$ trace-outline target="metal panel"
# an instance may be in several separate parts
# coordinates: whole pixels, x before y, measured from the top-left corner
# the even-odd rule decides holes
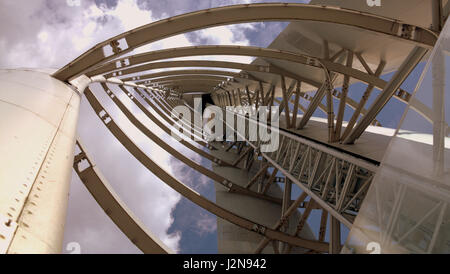
[[[17,228],[14,234],[8,238],[0,240],[3,252],[14,253],[61,253],[71,171],[76,129],[77,125],[80,96],[73,90],[61,82],[42,72],[3,70],[0,74],[0,129],[0,151],[3,156],[0,159],[0,216],[7,219],[7,223],[12,227],[17,224]]]

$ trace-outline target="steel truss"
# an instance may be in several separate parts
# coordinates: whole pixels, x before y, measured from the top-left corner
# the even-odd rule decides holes
[[[300,108],[298,100],[288,99],[296,108],[302,110],[304,115],[296,128],[301,129],[306,125],[314,112],[317,108],[327,113],[329,117],[330,142],[338,142],[353,143],[369,125],[381,125],[375,118],[380,109],[374,109],[370,112],[364,108],[374,88],[380,89],[388,98],[392,97],[406,104],[412,103],[412,108],[428,120],[432,121],[432,110],[418,101],[410,102],[411,94],[400,88],[400,84],[404,81],[404,77],[392,85],[393,78],[390,83],[379,78],[386,63],[381,61],[377,71],[373,72],[368,66],[361,54],[348,51],[342,51],[327,59],[261,48],[225,46],[201,46],[163,50],[131,56],[127,64],[131,68],[122,68],[115,63],[110,65],[106,64],[86,75],[91,76],[106,72],[105,77],[123,76],[156,68],[187,66],[216,66],[240,69],[245,68],[236,79],[242,78],[233,82],[219,80],[215,83],[209,79],[197,79],[194,85],[186,80],[166,82],[164,86],[157,82],[153,83],[139,81],[138,83],[160,88],[177,88],[182,87],[186,90],[210,90],[215,89],[214,96],[217,105],[251,105],[256,106],[256,97],[261,98],[259,105],[277,102],[276,98],[271,101],[265,100],[264,89],[269,89],[269,94],[275,87],[259,79],[249,76],[248,71],[261,72],[280,75],[309,85],[318,89],[314,97],[301,91],[299,96],[310,102],[307,108]],[[146,62],[170,58],[200,55],[240,55],[265,57],[293,62],[319,69],[325,69],[326,77],[329,71],[335,73],[333,80],[339,74],[345,77],[344,83],[346,87],[341,93],[334,88],[330,80],[322,84],[289,72],[271,64],[267,66],[258,66],[226,62],[188,61],[159,62],[139,65]],[[334,120],[335,116],[332,107],[332,101],[329,100],[326,106],[320,102],[325,97],[338,99],[355,111],[345,130],[341,135],[342,119],[345,109],[341,103],[335,124]],[[366,83],[367,89],[358,103],[347,96],[348,90],[348,82],[352,79]],[[365,72],[352,68],[352,55],[356,55],[367,71]],[[346,52],[348,60],[346,66],[334,61]],[[135,81],[152,77],[148,75],[129,77],[123,80]],[[406,75],[417,63],[406,61],[404,62],[409,65],[408,69],[402,71],[402,75]],[[185,77],[185,72],[166,72],[167,75]],[[422,48],[417,48],[419,61],[427,51]],[[367,122],[356,124],[357,119],[361,116],[366,117]],[[248,90],[250,85],[256,81],[259,85],[252,91]],[[211,73],[204,70],[204,76],[217,75],[219,71]],[[126,59],[119,59],[118,63],[122,62]],[[286,102],[283,96],[282,105]],[[198,75],[203,71],[198,70]],[[293,93],[287,92],[286,96]],[[228,89],[231,84],[232,90]]]
[[[272,153],[262,153],[258,142],[247,141],[253,136],[245,136],[245,142],[229,141],[227,150],[233,149],[239,156],[232,165],[237,166],[242,164],[242,168],[249,170],[254,162],[261,162],[255,159],[261,155],[263,160],[260,168],[248,183],[246,188],[251,188],[254,184],[258,184],[258,193],[265,194],[275,182],[294,183],[304,191],[304,195],[299,197],[296,201],[286,202],[286,195],[283,199],[283,204],[293,205],[295,209],[304,202],[307,196],[311,197],[310,203],[302,205],[307,211],[298,227],[298,233],[305,224],[312,209],[323,209],[322,224],[320,228],[323,234],[326,229],[327,214],[331,213],[335,229],[342,223],[350,228],[379,164],[362,159],[359,159],[321,144],[294,135],[286,131],[280,130],[281,141],[279,150]],[[265,239],[256,251],[260,253],[271,240]],[[286,215],[272,229],[280,229],[287,219]],[[279,171],[285,178],[276,176]],[[333,252],[339,252],[340,248],[335,248]],[[271,173],[267,173],[269,168],[273,169]],[[183,121],[189,125],[191,121]],[[285,212],[292,213],[292,209]]]
[[[261,152],[261,142],[249,140],[254,140],[256,136],[240,135],[245,141],[244,143],[249,147],[246,151],[238,153],[243,155],[249,150],[257,151],[263,158],[286,177],[286,179],[296,184],[309,195],[322,207],[329,210],[329,212],[345,225],[350,228],[353,220],[358,211],[362,201],[375,172],[376,172],[378,164],[337,151],[326,146],[303,138],[280,129],[280,142],[278,151],[269,153]],[[263,124],[251,120],[237,113],[249,123],[256,123],[260,126]],[[233,142],[229,142],[231,145],[236,146]],[[267,183],[273,183],[270,179]],[[268,187],[266,185],[262,191]]]
[[[265,21],[287,21],[304,20],[334,23],[356,27],[391,37],[431,48],[437,40],[437,34],[430,30],[398,22],[394,20],[357,11],[342,9],[336,9],[331,7],[299,4],[274,3],[276,4],[250,4],[216,8],[186,14],[155,22],[122,34],[97,45],[58,71],[53,75],[58,79],[64,81],[86,72],[102,62],[107,61],[129,52],[138,47],[152,42],[178,34],[218,25]],[[113,51],[109,55],[105,54],[104,46]],[[127,44],[121,46],[121,41]]]
[[[173,177],[152,160],[126,135],[114,121],[104,108],[100,104],[93,93],[88,88],[85,92],[86,97],[99,118],[103,121],[106,126],[110,131],[135,158],[139,161],[151,172],[176,191],[199,206],[221,218],[226,220],[238,226],[262,235],[270,239],[287,243],[291,245],[302,247],[321,252],[326,252],[329,250],[328,243],[317,241],[304,239],[284,233],[280,231],[265,227],[257,223],[241,217],[223,208],[203,197]],[[224,181],[222,183],[233,191],[233,185]],[[85,184],[89,184],[89,178],[81,177]],[[157,144],[166,148],[162,142]]]
[[[310,253],[339,253],[341,249],[340,224],[351,227],[378,168],[378,162],[297,135],[294,131],[303,129],[318,108],[328,115],[328,142],[354,143],[370,125],[381,125],[375,118],[391,97],[409,105],[431,122],[434,111],[417,101],[411,101],[411,94],[399,87],[436,41],[439,29],[431,30],[358,11],[322,6],[299,4],[248,4],[204,10],[174,17],[140,27],[100,43],[52,75],[63,81],[72,81],[78,77],[87,77],[89,81],[103,74],[102,88],[132,124],[152,141],[189,167],[225,187],[230,192],[253,197],[281,205],[281,218],[270,228],[233,213],[206,199],[169,174],[142,151],[112,119],[89,88],[83,93],[97,115],[120,143],[145,167],[173,189],[202,208],[240,227],[264,236],[255,252],[260,253],[271,243],[275,253],[289,253],[293,247],[303,247]],[[325,40],[324,56],[320,57],[278,50],[238,46],[203,46],[168,49],[128,56],[119,57],[143,45],[182,33],[220,25],[273,20],[280,21],[304,20],[331,23],[354,27],[416,46],[390,82],[380,78],[387,61],[381,60],[375,71],[369,67],[361,53],[343,49],[332,55]],[[262,144],[247,132],[242,136],[234,126],[224,122],[241,140],[207,143],[204,139],[203,129],[177,111],[177,106],[186,106],[183,93],[200,89],[210,92],[215,104],[228,113],[227,106],[251,106],[256,113],[261,106],[279,106],[281,111],[269,115],[280,115],[282,121],[279,129],[280,145],[278,150],[270,153],[262,152]],[[78,142],[81,151],[75,158],[74,168],[96,200],[125,234],[144,252],[170,252],[141,227],[112,191],[86,153],[86,149]],[[221,175],[190,160],[144,126],[105,83],[115,81],[120,88],[149,119],[167,134],[174,134],[173,128],[184,128],[194,140],[182,139],[181,144],[193,152],[208,160],[214,165],[243,169],[255,175],[243,187]],[[298,64],[324,75],[322,83],[265,61],[267,65],[255,65],[230,62],[197,60],[185,61],[160,61],[169,58],[207,55],[237,55],[279,60]],[[313,210],[321,210],[321,219],[317,241],[299,237]],[[359,102],[348,98],[350,82],[363,82],[367,87]],[[305,209],[292,236],[285,231],[292,215],[299,208]],[[215,153],[223,145],[227,146],[223,153],[236,153],[234,162],[226,161]],[[252,72],[276,75],[279,85],[251,75]],[[283,197],[274,197],[267,193],[278,183],[284,183]],[[366,108],[367,101],[375,88],[382,91],[371,108]],[[354,110],[352,117],[344,130],[343,121],[346,105]],[[239,69],[241,73],[233,73],[225,70],[187,69],[189,67]],[[141,74],[150,70],[177,67],[183,70]],[[258,128],[263,123],[232,112],[244,118],[248,126],[255,124]],[[292,183],[303,191],[296,199],[292,200]],[[343,77],[342,91],[338,91],[335,87],[337,77]],[[354,60],[359,60],[365,71],[354,68]],[[333,99],[340,100],[336,115],[333,107]],[[86,161],[89,165],[88,169],[80,170],[79,164]],[[329,243],[324,241],[327,228],[330,233]],[[142,104],[137,98],[142,98],[150,108]],[[133,86],[134,94],[124,86]],[[302,106],[301,101],[309,102],[307,106]],[[188,105],[191,114],[196,112]]]

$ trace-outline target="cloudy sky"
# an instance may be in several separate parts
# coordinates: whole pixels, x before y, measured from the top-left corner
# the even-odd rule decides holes
[[[2,0],[0,4],[1,27],[0,40],[0,51],[9,53],[0,59],[0,67],[40,67],[59,68],[66,64],[97,43],[136,27],[172,16],[201,9],[234,4],[256,2],[247,0],[168,0],[164,1],[150,0],[37,0],[30,1],[22,0]],[[273,38],[282,28],[283,24],[250,24],[216,28],[178,36],[151,47],[156,48],[178,45],[189,45],[195,43],[248,44],[250,39],[254,45],[269,44]],[[73,5],[79,1],[81,6]],[[261,2],[277,2],[275,1],[257,1]]]

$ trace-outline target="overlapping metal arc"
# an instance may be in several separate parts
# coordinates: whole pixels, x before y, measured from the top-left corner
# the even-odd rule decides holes
[[[56,78],[64,81],[86,72],[102,62],[107,61],[129,52],[136,48],[152,42],[178,34],[214,26],[242,23],[268,21],[288,21],[299,20],[325,22],[335,24],[340,24],[358,28],[414,43],[421,46],[431,48],[437,40],[437,34],[430,30],[398,22],[398,21],[353,10],[339,9],[331,7],[300,4],[274,3],[276,4],[251,4],[223,7],[199,11],[173,17],[143,26],[114,37],[97,45],[55,73]],[[103,47],[111,45],[113,54],[105,56]],[[125,39],[127,46],[120,49],[119,39]],[[413,27],[415,31],[414,36],[407,32],[408,27]]]
[[[113,77],[121,77],[154,69],[180,67],[211,67],[222,68],[243,69],[241,72],[244,81],[241,86],[255,84],[244,80],[246,79],[264,82],[264,79],[258,79],[248,74],[248,72],[261,72],[286,76],[291,79],[305,83],[315,88],[319,88],[322,84],[316,81],[282,69],[272,65],[264,66],[259,66],[227,62],[219,61],[185,61],[153,62],[171,58],[194,56],[223,55],[240,55],[282,60],[288,61],[308,66],[316,69],[319,71],[325,67],[328,71],[347,76],[367,84],[373,88],[384,89],[388,83],[384,80],[378,77],[371,71],[365,72],[345,66],[339,63],[330,61],[338,57],[334,57],[328,60],[305,55],[299,55],[294,53],[268,49],[242,46],[198,46],[194,47],[189,47],[155,51],[119,59],[116,61],[104,64],[98,68],[87,73],[88,76],[94,76],[103,73],[106,78]],[[414,102],[413,107],[428,120],[430,120],[431,111],[424,105],[419,102]],[[401,102],[408,103],[411,97],[410,93],[400,88],[393,97]],[[147,75],[128,77],[124,80],[147,79]],[[346,102],[353,109],[358,108],[356,103]],[[194,85],[194,87],[206,88],[212,85]],[[127,69],[120,65],[118,66],[126,60]],[[367,112],[361,108],[359,115],[363,115]],[[176,75],[173,71],[171,75]]]

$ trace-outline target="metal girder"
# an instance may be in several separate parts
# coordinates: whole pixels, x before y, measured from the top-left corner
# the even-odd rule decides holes
[[[285,210],[280,219],[272,228],[275,230],[280,230],[286,221],[297,209],[301,203],[305,200],[307,196],[306,193],[303,193]],[[269,237],[264,237],[264,238],[260,243],[255,250],[255,254],[261,253],[270,241]]]
[[[270,68],[267,66],[263,66],[234,62],[224,61],[202,60],[184,60],[182,61],[164,61],[154,62],[142,65],[138,65],[128,68],[118,70],[105,74],[105,78],[114,77],[118,77],[140,72],[158,69],[167,68],[189,68],[187,67],[196,68],[200,67],[205,68],[224,68],[240,70],[247,71],[265,71]],[[147,75],[137,75],[126,78],[122,80],[133,81],[142,79]]]
[[[334,246],[328,251],[334,253],[340,251],[340,237],[337,236],[336,227],[341,222],[349,228],[367,191],[377,167],[366,162],[353,159],[347,155],[342,158],[335,158],[336,152],[331,156],[326,153],[323,146],[320,151],[310,147],[302,142],[296,142],[295,137],[287,138],[283,132],[280,148],[276,153],[262,153],[263,159],[267,159],[267,163],[274,166],[274,175],[279,170],[286,176],[286,180],[291,180],[298,185],[300,181],[307,189],[301,187],[304,191],[304,195],[311,195],[313,200],[306,206],[301,206],[308,209],[299,223],[297,231],[301,231],[308,217],[310,210],[320,208],[327,202],[324,212],[330,212],[336,223],[335,227],[329,226],[335,233]],[[257,142],[249,142],[246,135],[248,145],[246,150],[241,150],[238,161],[242,160],[253,149],[258,150]],[[259,177],[266,172],[267,164],[249,181],[248,185],[254,184]],[[325,218],[328,214],[322,214],[321,227],[321,239],[323,239],[326,226]],[[256,251],[258,254],[269,243],[270,239],[265,239],[260,244]],[[286,217],[281,219],[273,229],[280,229],[286,221]],[[270,186],[269,182],[265,187],[259,189],[264,193]],[[291,174],[296,176],[298,181],[292,178]],[[313,205],[317,200],[319,205]]]
[[[247,97],[248,103],[249,105],[253,105],[252,99],[250,95],[250,93],[248,87],[249,86],[245,86],[245,89]]]
[[[183,120],[177,121],[173,120],[170,114],[166,109],[166,107],[161,104],[156,98],[156,97],[149,93],[147,93],[155,102],[155,104],[146,97],[139,89],[135,88],[134,89],[145,102],[161,117],[170,125],[173,126],[176,124],[181,127],[185,126],[184,125],[184,121]],[[199,132],[194,129],[192,133],[196,138],[195,142],[204,147],[212,149],[212,146],[209,145],[203,141],[202,132]],[[130,97],[131,93],[127,91],[123,91]],[[124,88],[121,85],[120,88]],[[164,112],[168,114],[166,116]]]
[[[153,98],[153,99],[157,106],[158,106],[164,111],[157,113],[167,120],[172,121],[171,125],[177,124],[182,127],[188,128],[192,128],[193,136],[199,140],[203,140],[203,128],[199,128],[194,124],[190,121],[186,120],[186,118],[179,119],[175,120],[172,119],[172,114],[178,115],[178,113],[166,102],[157,98]],[[208,144],[203,141],[196,141],[201,145],[209,149],[214,149],[214,147]],[[156,106],[145,97],[146,102],[153,108]],[[134,89],[138,94],[143,95],[143,93],[140,93],[138,89]],[[147,94],[151,94],[151,92],[144,90]]]
[[[295,98],[293,102],[292,102],[294,106],[293,113],[293,115],[291,123],[290,128],[295,128],[296,126],[297,121],[298,111],[300,105],[301,89],[301,83],[302,82],[298,81],[297,82],[295,93]]]
[[[135,127],[151,140],[167,152],[188,166],[194,169],[200,173],[217,182],[225,187],[229,189],[230,192],[234,192],[255,197],[276,203],[280,203],[279,199],[265,195],[260,194],[244,188],[219,175],[197,163],[190,159],[182,153],[168,144],[162,139],[155,134],[139,121],[132,113],[120,100],[110,89],[103,88],[105,93],[111,98],[114,103],[122,112]],[[91,100],[96,100],[94,94]],[[96,103],[100,104],[97,99]]]
[[[191,92],[196,92],[194,91],[203,92],[210,92],[212,88],[208,89],[205,89],[209,86],[215,86],[214,84],[222,83],[219,81],[209,81],[206,83],[201,83],[202,79],[192,79],[191,81],[187,81],[183,80],[175,81],[162,82],[157,85],[161,87],[169,89],[171,92],[184,93],[184,91]],[[187,87],[191,87],[188,90]]]
[[[280,136],[279,148],[276,152],[268,153],[261,152],[261,155],[265,160],[283,174],[288,179],[297,185],[315,201],[319,206],[327,211],[347,227],[351,227],[355,215],[358,211],[365,194],[374,174],[379,167],[375,164],[357,158],[295,135],[281,129],[271,129],[279,132]],[[244,136],[237,132],[253,149],[260,151],[260,143],[249,141],[249,136]],[[249,123],[254,123],[259,124],[259,122],[235,113],[244,119]]]
[[[175,253],[141,224],[141,223],[126,206],[112,188],[89,156],[84,146],[78,139],[77,144],[80,151],[75,157],[73,167],[80,179],[100,206],[108,216],[117,226],[130,240],[137,247],[146,254],[170,254]],[[80,162],[87,162],[90,166],[80,169]]]
[[[267,60],[264,61],[269,64],[267,72],[275,74],[282,75],[283,75],[290,78],[310,85],[314,87],[318,88],[322,86],[322,83],[316,81],[309,78],[304,77],[296,73],[291,72],[284,69],[280,67],[275,65]]]
[[[347,100],[347,96],[349,89],[349,85],[350,77],[346,75],[345,75],[341,94],[339,107],[336,124],[333,141],[339,141],[340,139],[345,110],[345,108]],[[348,67],[352,67],[353,65],[353,52],[349,51],[347,51],[347,61],[346,66]]]
[[[218,82],[219,83],[221,83],[224,81],[222,80],[212,78],[208,79],[204,78],[196,78],[198,77],[192,78],[194,77],[188,78],[184,78],[183,76],[183,78],[171,80],[172,81],[168,81],[163,84],[160,85],[163,86],[168,86],[181,85],[185,83],[188,85],[196,85],[194,84],[203,85],[211,85],[216,86]]]
[[[191,124],[191,121],[186,121],[186,118],[179,119],[178,117],[177,121],[176,121],[172,119],[172,115],[174,114],[178,115],[177,111],[173,111],[173,107],[168,104],[165,100],[161,100],[161,98],[156,97],[152,97],[157,106],[158,106],[167,114],[165,115],[161,112],[157,113],[160,115],[168,116],[165,118],[172,122],[169,124],[173,125],[174,123],[188,128],[192,127],[193,131],[194,136],[199,139],[203,141],[203,128],[198,128],[194,123],[193,127]],[[214,148],[210,145],[209,145],[202,141],[196,141],[200,144],[206,147],[207,148],[211,149]],[[144,89],[143,91],[149,95],[153,95],[152,94],[153,91]],[[145,98],[146,102],[153,107],[155,106],[155,105],[151,103],[148,99]],[[134,90],[138,91],[138,89]]]
[[[150,74],[143,75],[139,76],[139,80],[135,77],[130,77],[122,79],[122,81],[137,81],[136,84],[144,84],[152,82],[155,79],[172,76],[191,75],[204,75],[219,76],[231,78],[232,76],[237,78],[242,76],[238,73],[222,70],[217,70],[197,69],[187,70],[183,70],[174,70],[166,71]]]
[[[347,98],[346,103],[346,105],[353,109],[357,109],[358,105],[355,101],[350,98]],[[307,101],[311,101],[313,97],[309,96],[309,95],[304,93],[300,93],[300,97],[306,100]],[[323,112],[327,114],[326,106],[322,104],[319,104],[318,108]],[[334,98],[338,99],[340,98],[340,94],[338,91],[334,90],[332,94]],[[366,114],[367,110],[363,108],[362,108],[358,114],[358,116],[362,116]],[[377,120],[375,119],[373,124],[375,124],[381,126],[381,123]],[[293,105],[296,102],[292,100],[290,101]],[[306,112],[306,108],[301,111]],[[298,106],[301,107],[301,105]]]
[[[127,66],[117,67],[115,63],[111,66],[107,64],[88,73],[88,76],[91,76],[108,73],[120,69],[115,76],[120,76],[126,74],[139,72],[146,67],[136,67],[136,66],[144,63],[173,58],[192,56],[219,55],[228,55],[251,56],[265,58],[270,58],[293,62],[305,65],[319,69],[322,69],[324,66],[321,59],[312,56],[285,51],[258,47],[244,46],[217,45],[215,46],[197,46],[173,48],[154,51],[147,53],[130,56],[129,58],[137,58],[131,60]],[[337,63],[329,62],[327,63],[335,69],[339,69],[343,66]],[[263,73],[267,71],[259,71]],[[260,66],[263,68],[266,66]]]
[[[146,83],[147,82],[142,82],[139,84],[143,84],[158,83],[167,82],[179,80],[187,80],[191,79],[196,80],[211,80],[218,81],[223,82],[221,81],[226,81],[232,77],[232,76],[211,75],[205,74],[196,73],[192,74],[179,74],[177,75],[175,74],[171,76],[163,76],[156,78],[154,78]]]
[[[251,56],[269,56],[268,58],[280,59],[288,61],[295,61],[307,65],[315,67],[319,69],[320,66],[304,61],[314,59],[320,61],[329,71],[346,75],[352,78],[366,83],[382,90],[386,87],[387,82],[374,75],[336,63],[334,63],[330,60],[323,60],[302,55],[293,54],[298,57],[292,60],[290,56],[292,53],[286,53],[286,55],[282,52],[260,48],[237,46],[239,47],[227,46],[203,46],[201,47],[189,47],[158,51],[153,52],[146,60],[151,61],[167,58],[170,56],[176,57],[191,56],[192,54],[199,55],[206,53],[213,55],[221,54],[234,55],[240,51],[244,56],[244,49]],[[264,72],[284,75],[290,78],[305,82],[316,87],[324,86],[320,84],[272,65],[268,66],[259,66],[259,72]],[[412,107],[428,120],[432,119],[430,116],[431,112],[428,107],[415,101]],[[113,76],[125,75],[125,73],[133,73],[149,69],[158,63],[152,63],[139,67],[134,67],[123,70],[118,75],[110,74]],[[408,103],[412,95],[404,90],[398,89],[393,97],[404,103]],[[246,70],[251,71],[256,67],[247,67]],[[273,55],[274,51],[277,55]]]
[[[165,68],[176,68],[180,67],[184,68],[191,67],[224,68],[240,70],[242,71],[238,74],[243,78],[256,81],[259,80],[250,75],[246,72],[254,72],[267,73],[281,75],[294,79],[298,81],[302,81],[315,87],[320,87],[320,83],[285,70],[269,63],[271,65],[256,65],[239,63],[235,62],[221,61],[190,60],[189,60],[187,61],[177,61],[155,62],[143,65],[140,65],[125,69],[105,74],[105,78],[125,76],[126,75],[149,70]],[[142,79],[146,79],[148,75],[137,75],[121,79],[124,81],[137,81]],[[167,75],[164,73],[171,73],[171,70],[166,72],[162,72],[162,74]],[[230,73],[226,71],[220,70],[221,72]]]
[[[215,203],[202,196],[169,174],[156,163],[147,156],[120,128],[112,119],[103,107],[99,103],[91,91],[88,88],[84,93],[90,104],[98,116],[109,130],[122,145],[144,166],[161,180],[184,197],[211,213],[240,227],[268,237],[268,238],[288,243],[292,245],[298,246],[324,252],[328,250],[328,243],[320,242],[312,240],[308,240],[292,236],[285,233],[268,228],[248,219],[239,216],[219,206]]]
[[[290,120],[289,105],[289,101],[291,96],[288,96],[288,92],[286,86],[286,82],[284,76],[281,76],[282,98],[283,96],[283,108],[285,112],[286,125],[289,129],[290,123],[291,125]],[[280,113],[282,110],[283,109],[280,109]],[[295,86],[295,81],[294,84]],[[294,87],[293,85],[292,88]]]
[[[216,85],[218,82],[198,83],[195,82],[189,83],[185,81],[181,81],[179,82],[174,82],[168,83],[163,85],[163,87],[171,88],[171,89],[184,87],[184,90],[189,92],[198,91],[209,91],[213,89]]]
[[[166,126],[157,118],[142,104],[141,104],[139,100],[129,92],[122,86],[118,86],[136,105],[146,116],[162,130],[167,134],[173,136],[175,133],[180,139],[179,143],[186,147],[194,152],[216,164],[223,166],[231,166],[231,164],[225,161],[214,156],[202,149],[198,148],[182,138],[181,133],[173,131]],[[160,117],[161,117],[167,121],[172,121],[168,117],[161,112],[157,112],[157,107],[151,104],[152,109],[156,111]],[[147,102],[150,103],[148,100],[139,90],[135,89],[136,93]],[[174,125],[170,122],[167,122],[172,125]]]
[[[170,58],[182,57],[200,55],[234,55],[253,56],[266,58],[270,58],[294,62],[319,69],[327,68],[330,72],[334,72],[349,76],[355,79],[369,84],[373,84],[376,88],[382,89],[386,86],[387,82],[379,78],[359,70],[329,61],[302,54],[302,55],[284,51],[254,47],[238,46],[198,46],[196,47],[186,47],[162,50],[151,52],[145,58],[141,56],[142,61],[129,64],[137,65],[142,63],[155,61]],[[317,87],[322,85],[322,83],[311,82],[294,73],[290,73],[273,65],[268,66],[261,66],[247,67],[245,71],[252,71],[256,68],[258,72],[274,73],[287,76],[287,77],[302,81]],[[154,67],[154,63],[138,66],[120,70],[116,74],[112,73],[107,74],[105,78],[125,75],[130,73],[134,73],[150,69]],[[92,76],[97,74],[109,72],[108,70],[102,72],[98,71],[88,75]],[[399,97],[399,99],[405,101],[405,99]],[[318,62],[311,62],[315,60]],[[158,67],[161,68],[160,64]]]
[[[410,74],[411,72],[427,53],[427,49],[417,47],[413,49],[413,50],[383,90],[376,100],[372,105],[366,114],[344,141],[345,144],[350,144],[355,142],[361,135],[375,118],[382,109],[395,93]]]
[[[320,87],[318,91],[316,93],[314,97],[311,101],[307,109],[302,118],[298,127],[297,128],[301,129],[307,124],[309,120],[320,104],[323,98],[331,87],[331,81],[327,79],[325,84]]]
[[[431,122],[432,120],[432,111],[429,107],[417,100],[410,102],[412,95],[403,89],[399,89],[394,95],[394,98],[402,102],[407,104],[411,104],[411,108],[418,112],[422,116],[426,119]],[[270,65],[270,72],[275,74],[284,75],[292,79],[309,84],[317,88],[321,88],[322,84],[301,76],[294,73],[289,72],[283,69],[271,64],[268,62]],[[367,90],[371,90],[376,87],[382,89],[386,86],[387,82],[379,78],[386,62],[382,61],[383,66],[379,66],[378,71],[381,73],[372,73],[370,69],[366,72],[370,75],[374,75],[373,82],[371,79],[370,81],[362,80],[360,81],[366,82],[368,86]],[[358,103],[351,98],[347,97],[347,104],[358,112],[357,119],[360,115],[364,115],[367,111],[363,108],[358,111],[359,106],[362,102]],[[333,95],[335,98],[339,99],[339,97],[336,90],[334,90]],[[357,74],[348,74],[353,78]],[[339,51],[339,55],[346,51],[345,50]],[[342,75],[347,75],[348,71],[345,71]],[[359,77],[363,77],[363,75],[359,74],[358,70]],[[375,85],[378,81],[379,86]],[[336,58],[337,58],[338,54],[335,54]],[[303,97],[306,95],[302,93]],[[332,57],[331,60],[335,60]],[[343,66],[344,70],[345,70],[345,66]],[[346,130],[349,128],[347,126]]]
[[[89,69],[105,61],[111,60],[131,51],[140,46],[165,38],[186,32],[214,26],[249,22],[272,21],[288,21],[301,20],[323,22],[338,24],[359,28],[397,39],[414,43],[418,45],[430,48],[434,45],[437,39],[437,34],[430,30],[402,23],[395,20],[369,14],[363,12],[331,7],[302,4],[269,3],[265,4],[251,4],[214,8],[190,13],[169,18],[137,28],[114,37],[98,44],[56,72],[53,76],[58,79],[64,81],[84,73]],[[112,52],[109,56],[105,54],[104,47],[110,47]],[[414,33],[410,33],[409,29],[415,29]]]
[[[268,154],[262,153],[263,158],[268,160],[268,164],[273,165],[275,169],[272,175],[277,173],[279,169],[287,178],[285,180],[292,180],[297,184],[301,182],[311,191],[309,192],[303,188],[305,195],[312,195],[313,200],[306,206],[302,206],[309,210],[323,207],[314,205],[317,200],[319,204],[328,203],[324,211],[329,211],[334,218],[338,226],[340,222],[350,227],[355,215],[350,215],[357,213],[365,194],[369,187],[375,170],[378,169],[376,165],[371,166],[361,160],[357,165],[351,157],[346,160],[325,154],[326,152],[309,147],[302,142],[297,142],[292,138],[286,138],[286,135],[282,133],[282,138],[280,148],[276,153]],[[258,145],[254,142],[248,142],[249,146],[245,150],[241,150],[238,161],[242,160],[250,151],[254,149],[258,150]],[[266,172],[267,164],[262,166],[259,172],[249,181],[248,185],[254,184],[259,177]],[[336,252],[341,249],[340,240],[335,232],[335,238],[334,247],[330,248],[330,252]],[[298,232],[301,231],[309,214],[305,213],[298,226]],[[258,254],[271,240],[265,239],[261,243],[256,251]],[[323,216],[327,215],[322,214],[321,229],[322,240],[326,226]],[[286,218],[282,218],[273,229],[280,229],[282,225],[286,222]],[[299,181],[295,181],[289,174],[295,174]],[[269,182],[264,189],[267,190],[270,186]],[[265,193],[261,187],[262,193]],[[336,229],[336,224],[335,227],[330,229]],[[271,160],[265,156],[269,156]],[[365,167],[358,166],[359,164]],[[236,144],[235,141],[232,146]]]
[[[355,110],[351,118],[348,123],[346,128],[343,134],[339,137],[341,142],[342,141],[350,134],[350,133],[357,121],[360,115],[366,115],[367,111],[364,107],[368,100],[374,88],[374,86],[372,85],[368,85],[360,101],[354,108]],[[374,75],[378,77],[380,76],[387,62],[381,61]],[[370,69],[371,68],[367,68],[369,73],[372,73]],[[359,60],[363,60],[362,58]]]
[[[338,220],[332,216],[330,218],[330,237],[329,254],[339,254],[342,248],[341,243],[341,231],[340,224]]]
[[[437,32],[439,32],[442,28],[444,24],[443,19],[443,5],[442,0],[432,0],[432,4],[431,2],[432,8],[432,22],[431,29]]]
[[[269,58],[293,62],[321,70],[325,68],[329,71],[347,75],[353,78],[366,83],[372,84],[379,88],[383,88],[387,82],[383,80],[356,69],[347,67],[345,65],[303,54],[298,54],[291,52],[264,48],[245,46],[206,46],[184,47],[160,50],[147,53],[134,62],[130,62],[129,66],[136,66],[120,70],[116,75],[112,74],[106,76],[120,76],[132,73],[136,73],[144,70],[148,70],[147,65],[140,67],[134,65],[172,58],[191,56],[216,55],[230,55],[251,56],[263,58]],[[87,75],[92,76],[100,74],[109,73],[117,69],[116,67],[112,68],[108,67],[96,69]],[[271,72],[263,69],[269,66],[260,66],[259,72]],[[272,70],[280,72],[281,68],[271,65]],[[302,77],[291,72],[292,73],[288,73],[296,79]],[[304,78],[298,80],[306,82]],[[287,73],[280,73],[283,75]]]
[[[227,68],[245,69],[246,71],[250,71],[270,73],[281,75],[309,84],[317,88],[321,88],[322,84],[306,78],[273,65],[265,66],[248,65],[236,63],[213,61],[173,61],[169,62],[160,62],[152,63],[141,66],[132,67],[127,69],[121,70],[116,73],[107,74],[106,77],[112,77],[119,76],[151,69],[187,65],[191,64],[200,66],[204,65],[219,66]],[[331,60],[320,60],[329,70],[345,75],[347,75],[352,78],[366,83],[379,89],[384,89],[387,84],[387,82],[377,76],[336,63],[331,62]],[[432,120],[432,111],[425,105],[415,101],[411,106],[427,120]],[[404,90],[400,89],[394,94],[394,98],[404,103],[409,103],[411,96],[409,93]],[[202,51],[204,47],[189,47],[185,48],[180,48],[176,49],[181,56],[176,55],[175,57],[189,56],[189,53],[181,53],[184,51]],[[222,47],[230,47],[228,46],[205,46],[210,48],[211,54],[215,53],[219,55],[219,51],[214,51],[214,48]],[[229,54],[232,54],[232,51],[240,51],[241,47],[236,47],[230,50]],[[167,54],[160,58],[168,58],[169,54]],[[139,75],[131,78],[139,79]],[[151,58],[156,58],[153,54]],[[202,55],[202,53],[197,53],[198,55]],[[287,55],[285,59],[289,59]],[[261,51],[266,50],[261,48]],[[257,54],[257,51],[252,54]],[[307,63],[306,65],[311,65]]]

